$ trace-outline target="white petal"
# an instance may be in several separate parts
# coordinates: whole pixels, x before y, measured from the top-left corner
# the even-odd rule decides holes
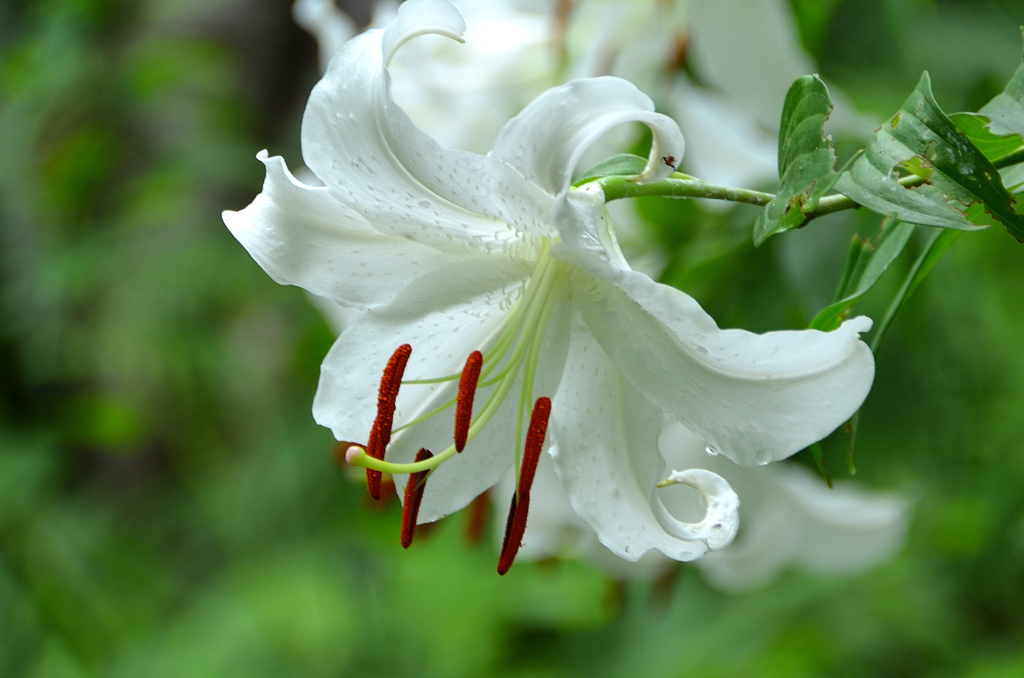
[[[550,196],[527,182],[511,167],[493,158],[463,151],[444,150],[416,127],[392,99],[383,50],[396,47],[407,38],[427,32],[451,33],[452,14],[455,10],[440,0],[411,0],[400,7],[398,18],[387,28],[368,31],[346,43],[336,54],[323,78],[313,89],[303,118],[302,147],[306,163],[338,199],[366,218],[377,230],[449,251],[461,253],[497,250],[519,237],[518,231],[550,235],[553,204]]]
[[[736,541],[723,550],[706,556],[698,564],[708,580],[717,588],[735,592],[749,590],[771,583],[785,567],[796,567],[821,575],[845,575],[857,573],[878,565],[894,555],[902,544],[907,529],[909,501],[895,493],[873,492],[852,483],[838,483],[830,490],[820,477],[795,464],[781,463],[752,468],[738,466],[720,456],[713,457],[705,453],[703,441],[677,422],[671,422],[663,431],[660,442],[662,453],[671,465],[710,469],[725,478],[741,498],[740,516],[742,529]],[[676,516],[699,507],[666,503]]]
[[[612,76],[572,81],[547,91],[536,99],[502,129],[490,155],[505,161],[553,195],[562,195],[567,191],[577,162],[584,151],[608,129],[626,122],[641,122],[650,127],[654,138],[648,164],[636,180],[641,183],[660,180],[670,175],[683,155],[684,147],[683,136],[673,120],[655,112],[652,100],[627,81]]]
[[[365,441],[376,414],[377,392],[382,372],[394,350],[404,342],[412,345],[412,355],[406,368],[405,380],[439,377],[460,371],[469,353],[485,345],[506,314],[505,308],[518,293],[530,270],[521,263],[499,256],[459,261],[442,266],[418,278],[390,302],[361,314],[338,338],[322,364],[320,380],[313,407],[316,422],[330,428],[338,440]],[[399,395],[396,425],[403,423],[439,386],[404,387]]]
[[[362,311],[354,308],[342,306],[327,298],[307,293],[307,297],[310,302],[320,313],[335,336],[340,335],[343,330],[356,319]]]
[[[673,470],[662,484],[685,484],[697,490],[701,495],[706,506],[706,514],[698,523],[682,523],[683,527],[682,531],[686,538],[703,540],[711,551],[717,551],[729,545],[735,536],[738,528],[738,519],[739,499],[726,480],[719,475],[706,469],[689,468],[682,470]]]
[[[895,555],[903,544],[908,526],[910,502],[904,497],[891,493],[871,492],[852,483],[837,483],[831,491],[812,473],[801,467],[786,466],[777,470],[776,482],[791,498],[804,521],[801,547],[795,558],[797,564],[810,571],[822,574],[853,574],[873,567]]]
[[[553,404],[551,429],[554,435],[552,451],[557,473],[577,515],[596,532],[601,543],[617,555],[633,562],[653,548],[676,560],[694,560],[709,550],[701,535],[694,535],[694,525],[681,523],[669,514],[658,495],[656,485],[666,477],[666,465],[658,450],[657,442],[662,426],[662,413],[628,382],[620,374],[577,315],[560,388]]]
[[[396,19],[385,29],[381,46],[383,62],[387,65],[401,45],[414,37],[430,34],[442,35],[462,43],[466,27],[463,18],[453,6],[443,0],[416,0],[400,5]]]
[[[257,156],[266,166],[267,173],[262,192],[244,210],[223,212],[224,222],[232,233],[269,275],[278,283],[295,285],[346,306],[363,308],[388,301],[415,278],[436,267],[457,260],[454,256],[402,239],[384,235],[372,229],[364,219],[331,196],[327,189],[307,186],[293,178],[281,156],[269,157],[264,150]]]
[[[698,435],[711,447],[743,465],[763,464],[785,458],[829,434],[857,411],[870,389],[874,372],[873,355],[858,335],[870,328],[870,319],[859,317],[828,333],[811,330],[770,332],[760,335],[737,329],[721,330],[690,296],[633,271],[618,269],[591,257],[577,259],[603,280],[580,273],[574,279],[574,297],[591,332],[618,367],[643,394]]]
[[[493,417],[463,451],[442,464],[429,478],[424,493],[419,515],[419,522],[431,522],[460,509],[496,483],[515,460],[515,423],[521,380],[520,376]],[[567,289],[563,289],[561,297],[553,310],[539,358],[533,389],[534,397],[554,395],[561,375],[568,346],[570,316]],[[387,460],[401,463],[413,461],[416,451],[422,447],[438,452],[452,445],[454,411],[450,410],[395,435],[386,456]],[[445,387],[440,388],[415,409],[402,412],[403,420],[410,420],[430,411],[455,397],[458,384],[451,382]],[[495,386],[478,390],[474,400],[474,412],[478,414]],[[403,489],[407,475],[394,479]]]

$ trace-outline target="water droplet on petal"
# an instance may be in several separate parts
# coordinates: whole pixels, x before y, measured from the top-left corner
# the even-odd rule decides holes
[[[710,446],[706,446],[705,451],[708,455],[713,457],[719,455],[719,452],[715,449]]]

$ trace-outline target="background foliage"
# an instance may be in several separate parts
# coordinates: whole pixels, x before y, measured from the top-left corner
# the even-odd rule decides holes
[[[506,578],[496,577],[491,543],[467,544],[459,516],[446,520],[407,553],[397,546],[398,508],[370,508],[364,490],[331,464],[332,437],[309,414],[319,366],[333,336],[299,290],[275,286],[224,229],[218,211],[244,205],[258,192],[263,172],[253,153],[264,146],[297,160],[297,121],[317,71],[315,45],[291,21],[286,0],[5,0],[0,8],[0,675],[7,676],[805,676],[1016,676],[1024,673],[1024,371],[1019,346],[1024,329],[1024,248],[999,228],[962,237],[902,312],[879,355],[878,377],[861,419],[857,458],[862,483],[907,491],[917,499],[908,545],[894,562],[853,580],[825,580],[789,572],[772,587],[739,597],[717,593],[686,565],[654,584],[616,584],[577,562],[518,564]],[[895,111],[926,67],[945,110],[975,110],[998,92],[1019,62],[1024,9],[1010,0],[792,0],[805,47],[819,60],[823,74],[881,120]],[[829,301],[852,229],[872,232],[878,220],[862,213],[840,216],[752,248],[749,210],[715,213],[646,198],[651,237],[670,259],[664,280],[696,296],[722,325],[761,329],[802,326]],[[875,318],[917,252],[907,251],[868,296],[863,309]],[[826,459],[837,476],[845,466],[842,442],[827,441]]]

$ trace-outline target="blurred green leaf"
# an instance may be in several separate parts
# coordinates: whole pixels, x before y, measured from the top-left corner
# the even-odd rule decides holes
[[[1024,217],[1013,210],[1014,199],[1001,183],[998,171],[940,108],[932,95],[930,79],[926,71],[922,76],[916,89],[893,118],[875,133],[865,151],[839,179],[836,189],[856,202],[882,214],[913,223],[962,230],[976,230],[1002,222],[1015,237],[1024,238]]]
[[[64,417],[67,421],[66,437],[73,442],[93,446],[98,446],[108,451],[126,452],[144,436],[145,424],[139,411],[138,404],[126,398],[103,394],[89,394],[72,403]]]
[[[830,137],[824,136],[823,125],[833,107],[825,83],[816,75],[808,75],[797,79],[790,88],[785,99],[780,126],[778,161],[782,185],[775,198],[760,213],[754,227],[754,244],[759,245],[771,236],[803,225],[806,213],[815,208],[819,200],[834,184],[838,176],[834,170],[836,158]]]
[[[1023,163],[1000,170],[1001,178],[1004,186],[1010,191],[1014,193],[1020,193],[1024,188],[1024,163]]]
[[[836,301],[818,313],[808,326],[813,329],[831,331],[840,325],[846,314],[855,304],[859,298],[871,288],[888,267],[904,249],[915,228],[912,224],[886,221],[876,244],[864,241],[855,236],[852,241],[846,269],[836,294]]]
[[[875,328],[872,336],[870,345],[873,352],[877,352],[880,343],[899,310],[950,247],[963,235],[963,230],[941,229],[934,232],[923,250],[908,273],[903,283],[890,302],[882,321]]]
[[[1005,159],[1016,151],[1020,151],[1024,143],[1024,60],[1003,90],[976,113],[962,113],[951,116],[956,125],[989,160],[995,163]]]
[[[1010,134],[1024,136],[1024,59],[1002,92],[996,96],[978,111],[982,115],[988,117],[991,121],[989,128],[993,133],[1003,136]]]

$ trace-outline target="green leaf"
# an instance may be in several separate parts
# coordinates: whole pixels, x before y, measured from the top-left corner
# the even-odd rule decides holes
[[[861,296],[873,286],[888,267],[904,249],[915,228],[912,224],[901,222],[883,222],[883,228],[875,246],[854,236],[844,275],[836,294],[837,300],[817,314],[810,324],[810,328],[826,331],[831,331],[840,325],[845,316]]]
[[[958,113],[950,116],[957,128],[966,135],[979,151],[989,160],[994,163],[1008,156],[1024,145],[1024,138],[1019,134],[1011,133],[1004,136],[990,131],[994,121],[987,116],[975,113]]]
[[[607,159],[585,171],[572,185],[577,187],[592,180],[607,176],[635,176],[642,173],[647,164],[647,159],[633,154],[619,154]]]
[[[958,127],[991,162],[997,163],[1024,146],[1024,60],[1020,65],[1002,92],[995,97],[976,113],[962,113],[951,116]]]
[[[873,354],[877,355],[880,344],[902,306],[912,295],[919,285],[953,244],[963,235],[964,231],[948,229],[935,229],[930,235],[927,243],[907,274],[902,284],[890,302],[881,322],[876,326],[869,340],[869,346]],[[861,410],[858,410],[849,421],[846,427],[849,433],[847,456],[850,474],[854,475],[856,471],[854,460],[855,445]]]
[[[760,213],[754,227],[754,243],[758,246],[773,235],[802,226],[806,221],[805,214],[816,207],[820,198],[832,187],[838,176],[834,170],[836,159],[830,138],[824,136],[823,126],[832,108],[827,88],[817,75],[807,75],[796,80],[787,93],[781,118],[778,157],[781,187],[775,198]]]
[[[1002,222],[1017,239],[1024,238],[1024,216],[1015,212],[1013,196],[1003,187],[998,170],[938,106],[932,94],[929,77],[926,71],[915,90],[895,116],[875,133],[865,151],[839,179],[836,189],[857,203],[901,221],[961,230],[975,230]]]
[[[987,117],[992,121],[989,127],[990,131],[996,134],[1004,136],[1012,133],[1024,137],[1024,59],[1018,68],[1002,92],[994,98],[978,112],[982,115]]]
[[[1013,166],[1002,169],[1000,172],[1003,184],[1011,193],[1019,193],[1024,191],[1024,162]]]

